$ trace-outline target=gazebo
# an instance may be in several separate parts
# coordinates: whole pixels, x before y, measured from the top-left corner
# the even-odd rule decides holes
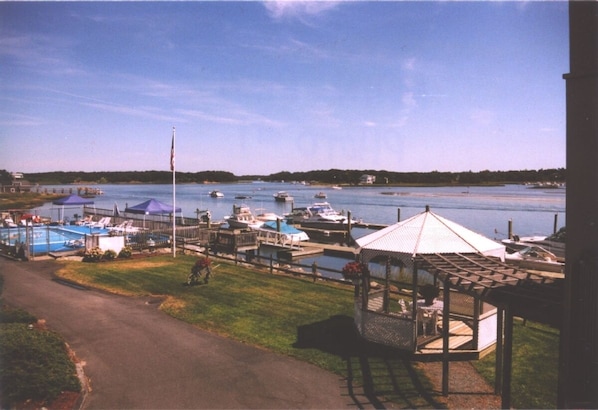
[[[424,212],[357,240],[361,263],[366,266],[355,300],[355,325],[362,338],[412,352],[415,359],[443,361],[443,394],[448,394],[448,362],[458,360],[477,360],[497,346],[497,392],[501,383],[506,386],[510,384],[510,356],[507,352],[512,341],[512,317],[516,315],[550,324],[559,322],[559,284],[539,274],[518,269],[504,263],[504,246],[467,229],[432,212],[427,206]],[[399,268],[404,284],[409,289],[399,289],[391,295],[390,278],[393,265]],[[385,268],[382,289],[373,289],[371,271],[383,262]],[[439,299],[431,305],[426,304],[419,298],[424,286],[437,288]],[[504,366],[503,381],[500,375]]]
[[[355,324],[361,335],[366,339],[393,346],[419,354],[442,354],[442,336],[448,336],[451,350],[471,358],[479,358],[483,351],[496,342],[496,308],[466,293],[453,292],[450,305],[444,302],[444,295],[440,295],[436,302],[426,305],[421,294],[424,287],[441,290],[433,273],[418,268],[415,259],[419,255],[454,254],[473,254],[498,260],[504,259],[505,246],[431,212],[427,206],[424,212],[357,240],[361,262],[368,267],[360,292],[355,304]],[[397,280],[397,269],[405,288],[398,291],[398,301],[391,300],[389,283],[392,275]],[[385,284],[382,289],[371,290],[373,271],[380,265],[384,265],[384,271],[377,279],[383,279]],[[451,317],[447,327],[439,320],[446,316]]]

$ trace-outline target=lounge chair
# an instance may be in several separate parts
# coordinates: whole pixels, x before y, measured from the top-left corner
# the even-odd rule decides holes
[[[111,217],[103,217],[97,222],[90,223],[91,228],[92,227],[99,228],[103,228],[107,227],[110,223],[111,219]]]

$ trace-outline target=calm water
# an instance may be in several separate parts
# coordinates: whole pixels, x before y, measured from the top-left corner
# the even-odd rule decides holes
[[[324,187],[285,183],[246,183],[242,184],[176,185],[176,206],[182,208],[183,215],[189,217],[195,216],[195,211],[209,209],[214,220],[219,220],[230,214],[233,204],[246,203],[254,212],[265,211],[283,214],[291,210],[291,203],[276,203],[272,195],[281,190],[289,192],[294,198],[294,206],[299,207],[323,200],[313,198],[315,194],[323,190],[328,196],[327,201],[337,210],[350,211],[353,217],[370,223],[391,224],[397,221],[399,208],[401,221],[423,211],[428,204],[433,212],[493,239],[504,239],[507,235],[508,221],[513,220],[513,232],[521,236],[534,235],[546,235],[552,233],[555,215],[557,215],[558,227],[565,226],[565,189],[530,189],[522,185],[509,185],[501,187],[389,187],[344,187],[340,190]],[[97,185],[105,194],[95,198],[94,203],[97,208],[113,209],[116,204],[121,212],[128,206],[132,206],[152,198],[172,205],[172,185]],[[36,209],[39,214],[57,219],[59,214],[59,207],[49,204]],[[75,213],[81,214],[81,206],[65,209],[65,216],[72,218]],[[208,196],[210,190],[219,190],[224,193],[224,198],[215,199]],[[249,195],[252,199],[236,200],[236,195]],[[48,190],[67,188],[71,186],[48,186]],[[353,234],[360,236],[368,231],[359,232]]]
[[[532,235],[549,235],[552,231],[556,214],[559,228],[565,225],[565,189],[552,190],[530,189],[522,185],[509,185],[501,187],[420,187],[411,188],[365,187],[343,187],[342,191],[325,187],[283,183],[245,183],[247,184],[176,185],[176,206],[181,207],[183,215],[189,217],[195,216],[195,211],[209,209],[214,220],[220,220],[231,213],[233,204],[246,204],[255,212],[274,212],[281,215],[291,210],[291,203],[276,203],[272,195],[281,190],[289,192],[294,198],[295,208],[324,200],[314,198],[315,194],[323,190],[328,196],[326,200],[338,211],[350,211],[353,217],[370,223],[387,224],[396,223],[400,208],[400,219],[404,220],[425,210],[426,204],[439,215],[462,225],[489,238],[499,240],[507,237],[508,221],[513,220],[513,233],[523,236]],[[94,204],[97,208],[112,209],[117,205],[121,213],[128,206],[133,206],[152,198],[172,205],[172,185],[97,185],[105,194],[94,198]],[[314,257],[305,258],[296,262],[308,265],[315,261],[320,266],[340,270],[347,260],[335,257],[318,255]],[[41,215],[58,219],[61,207],[48,204],[35,210]],[[71,218],[77,213],[82,214],[82,206],[64,209],[65,216]],[[215,199],[208,195],[211,190],[220,190],[225,198]],[[365,229],[354,229],[352,233],[356,238],[371,232]],[[250,195],[252,199],[236,200],[236,195]],[[48,186],[49,190],[67,188],[63,186]],[[326,276],[341,277],[333,273],[326,273]]]

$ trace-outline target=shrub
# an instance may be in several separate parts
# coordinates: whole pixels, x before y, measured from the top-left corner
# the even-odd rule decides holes
[[[3,307],[0,311],[0,323],[24,323],[28,324],[37,322],[37,318],[29,313],[21,309],[14,309]]]
[[[119,251],[118,258],[130,258],[132,254],[132,248],[128,246],[127,246],[123,248]]]
[[[28,399],[37,400],[52,401],[63,391],[80,391],[80,384],[76,374],[75,366],[70,359],[64,342],[58,335],[53,332],[28,328],[27,324],[15,323],[0,325],[0,397],[2,408],[10,408],[11,404]]]
[[[103,255],[103,252],[100,247],[96,247],[86,251],[83,257],[83,262],[96,262],[100,261]]]
[[[102,258],[105,260],[114,260],[117,256],[116,252],[113,250],[106,250],[104,253]]]

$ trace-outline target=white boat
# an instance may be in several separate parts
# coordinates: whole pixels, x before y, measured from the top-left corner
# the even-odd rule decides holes
[[[260,221],[264,222],[271,221],[275,221],[279,219],[281,220],[285,219],[283,217],[275,213],[271,212],[264,212],[256,214],[256,218]]]
[[[286,202],[293,201],[293,198],[288,192],[284,191],[280,191],[275,194],[274,193],[274,197],[275,201],[280,202]]]
[[[309,228],[339,230],[348,228],[349,220],[347,216],[333,209],[328,202],[318,202],[304,208],[295,208],[287,217],[287,221],[294,224],[299,224],[303,227]],[[357,223],[357,221],[353,219],[351,221],[352,224]]]
[[[565,261],[565,256],[566,228],[564,227],[555,233],[549,236],[540,236],[520,237],[516,235],[513,235],[512,239],[505,239],[501,241],[507,248],[516,251],[518,251],[530,246],[539,246],[554,254],[560,262]]]
[[[564,263],[560,262],[555,254],[539,246],[533,245],[514,252],[505,254],[505,262],[519,267],[525,269],[564,273]]]
[[[260,227],[263,223],[263,221],[258,220],[252,213],[249,207],[245,205],[233,205],[233,214],[225,218],[229,226],[234,229],[256,229]]]
[[[273,232],[279,232],[287,240],[293,242],[306,241],[310,239],[307,233],[287,224],[284,221],[281,220],[277,221],[268,221],[263,223],[259,230],[270,233]]]
[[[223,198],[224,196],[225,195],[221,192],[217,190],[214,190],[209,193],[209,195],[210,197],[215,198]]]

